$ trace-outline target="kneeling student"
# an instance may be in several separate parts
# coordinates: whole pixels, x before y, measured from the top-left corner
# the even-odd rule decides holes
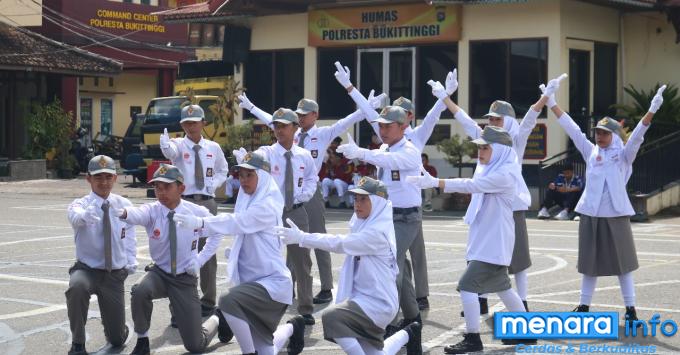
[[[292,302],[292,278],[282,255],[284,244],[274,233],[273,227],[280,226],[284,205],[283,197],[276,182],[270,174],[270,163],[259,153],[247,153],[238,167],[239,171],[240,188],[233,214],[223,213],[208,217],[178,214],[174,217],[182,227],[193,229],[203,229],[209,235],[234,235],[234,242],[229,253],[227,271],[232,287],[219,298],[219,307],[217,315],[220,319],[219,340],[226,343],[234,334],[243,354],[275,355],[290,337],[288,349],[289,354],[299,354],[304,346],[304,318],[300,316],[294,317],[285,324],[277,327],[287,308]]]
[[[179,213],[204,217],[211,215],[208,209],[180,198],[185,188],[181,171],[173,165],[161,164],[150,181],[154,186],[158,201],[137,207],[128,207],[116,210],[116,215],[131,224],[144,226],[148,234],[149,252],[154,264],[131,290],[131,311],[137,338],[137,343],[131,355],[150,354],[148,335],[153,307],[153,300],[168,297],[173,308],[179,332],[185,347],[189,352],[196,353],[203,352],[217,332],[219,318],[214,314],[202,324],[201,313],[201,305],[197,289],[200,269],[215,253],[221,240],[220,236],[207,235],[206,245],[199,254],[197,250],[199,238],[205,236],[201,229],[191,230],[177,227],[175,217]]]
[[[411,323],[383,342],[385,329],[398,313],[399,304],[396,283],[398,268],[396,258],[396,245],[392,213],[392,204],[387,198],[387,187],[380,181],[365,177],[359,181],[356,188],[349,191],[355,195],[354,214],[349,222],[350,234],[346,235],[319,234],[302,232],[292,221],[286,221],[292,228],[276,227],[276,232],[288,244],[298,244],[302,247],[323,249],[331,252],[347,254],[340,276],[336,304],[328,308],[322,316],[325,338],[338,344],[348,354],[394,354],[406,343],[408,355],[421,354],[420,335],[421,324],[417,322]]]

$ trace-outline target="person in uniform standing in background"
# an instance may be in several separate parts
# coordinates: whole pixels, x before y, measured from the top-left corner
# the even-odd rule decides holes
[[[189,352],[196,353],[203,352],[217,332],[219,318],[214,314],[202,323],[197,287],[197,279],[201,267],[214,256],[221,239],[221,235],[206,235],[202,229],[177,228],[175,214],[194,215],[202,217],[210,216],[209,211],[204,207],[182,199],[182,195],[185,191],[184,178],[180,169],[172,165],[161,164],[148,183],[153,183],[157,201],[137,207],[128,207],[117,209],[114,215],[131,224],[143,226],[147,232],[149,244],[149,253],[154,263],[145,274],[131,289],[131,311],[138,342],[130,355],[145,355],[150,353],[150,345],[148,335],[153,307],[153,300],[168,297],[176,317],[178,329],[184,346]],[[200,238],[206,238],[205,247],[199,253],[197,249]]]
[[[117,175],[115,161],[108,156],[98,155],[89,160],[87,180],[91,187],[91,193],[72,202],[68,208],[68,219],[75,232],[76,262],[69,270],[69,287],[65,293],[67,304],[67,311],[72,338],[72,346],[68,355],[82,355],[87,354],[85,347],[86,338],[85,330],[91,294],[97,295],[102,323],[107,341],[114,347],[124,345],[129,333],[125,320],[124,282],[128,275],[134,274],[137,268],[135,231],[133,226],[112,216],[115,209],[133,205],[129,200],[111,192],[116,181]]]
[[[225,183],[229,169],[223,152],[219,144],[204,138],[201,133],[206,124],[204,110],[199,105],[187,105],[182,109],[180,123],[186,135],[185,137],[170,139],[166,129],[160,139],[160,145],[163,155],[182,171],[185,189],[182,198],[207,208],[213,216],[217,213],[217,205],[214,199],[216,190]],[[213,313],[216,303],[216,282],[217,258],[213,256],[200,270],[200,285],[202,293],[201,304],[201,314],[205,317]],[[202,250],[206,242],[206,238],[200,238],[198,250]],[[175,328],[174,316],[170,322]]]
[[[284,108],[280,108],[273,113],[272,122],[277,142],[270,146],[262,146],[254,152],[264,157],[272,165],[271,174],[277,184],[284,199],[284,205],[282,219],[284,221],[289,218],[305,231],[309,231],[309,218],[303,204],[311,199],[317,190],[318,174],[314,160],[310,152],[294,144],[294,136],[298,126],[298,116],[294,111]],[[288,245],[287,250],[287,263],[292,270],[293,276],[293,282],[297,283],[298,311],[304,318],[306,325],[312,325],[316,322],[312,315],[313,309],[313,300],[310,250],[296,245]],[[247,153],[243,147],[232,152],[240,165]]]

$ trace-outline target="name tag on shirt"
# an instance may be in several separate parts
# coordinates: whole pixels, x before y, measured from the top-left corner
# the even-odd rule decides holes
[[[318,157],[318,150],[311,150],[310,152],[312,157],[315,159]]]
[[[298,181],[298,187],[302,187],[303,182],[303,178],[299,178]]]
[[[195,250],[197,246],[197,240],[194,240],[192,241],[191,250]]]
[[[214,173],[213,168],[207,168],[206,172],[206,176],[209,177],[213,177]]]
[[[398,170],[391,170],[391,177],[392,181],[400,181],[400,171]]]
[[[125,237],[125,233],[126,231],[124,227],[121,229],[121,239],[124,239]]]

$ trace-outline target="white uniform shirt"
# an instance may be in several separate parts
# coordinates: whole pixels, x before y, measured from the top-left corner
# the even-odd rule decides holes
[[[280,217],[272,213],[264,200],[249,206],[247,213],[221,214],[204,219],[204,229],[208,234],[223,235],[234,235],[236,240],[241,237],[241,241],[235,240],[232,248],[240,244],[237,256],[229,254],[229,264],[232,257],[237,257],[237,266],[234,271],[238,273],[235,278],[232,274],[231,279],[238,279],[238,283],[255,282],[263,286],[267,291],[272,299],[278,302],[286,304],[292,304],[293,285],[290,272],[285,264],[282,254],[284,245],[278,237],[273,234],[273,227],[277,225]],[[254,225],[259,231],[252,233],[246,233],[245,230],[253,230]]]
[[[491,173],[486,176],[473,179],[449,179],[445,180],[444,192],[484,193],[482,204],[473,222],[470,226],[466,256],[467,261],[477,260],[497,265],[510,265],[515,239],[514,223],[512,205],[516,189],[515,182],[511,175],[500,173]]]
[[[635,214],[626,190],[626,185],[637,153],[644,140],[644,135],[649,127],[644,125],[641,120],[630,136],[627,143],[621,148],[610,147],[603,149],[596,147],[582,132],[569,115],[565,113],[558,119],[559,123],[574,143],[586,162],[586,182],[584,191],[576,206],[575,211],[592,217],[608,217],[631,216]]]
[[[404,134],[406,138],[410,141],[422,152],[432,133],[435,126],[439,120],[442,112],[446,109],[446,106],[442,100],[437,100],[435,104],[426,115],[421,124],[415,128],[407,127]],[[379,124],[376,122],[371,122],[371,126],[378,137],[380,137],[379,128]]]
[[[201,147],[199,154],[204,174],[204,188],[199,190],[196,186],[194,171],[195,152],[192,148],[196,143],[185,137],[183,138],[174,138],[170,140],[170,146],[162,149],[164,156],[168,159],[177,167],[181,170],[184,177],[184,185],[186,186],[185,195],[201,194],[215,197],[215,191],[226,181],[228,173],[228,165],[221,147],[215,142],[202,138],[198,143]]]
[[[341,283],[348,282],[352,286],[350,299],[358,304],[361,308],[377,326],[384,328],[394,319],[399,307],[396,285],[394,281],[398,270],[395,255],[391,252],[390,245],[385,235],[373,233],[367,232],[359,232],[346,235],[316,234],[306,234],[300,245],[301,247],[318,248],[336,253],[347,254],[347,258],[355,258],[353,280],[340,280]]]
[[[360,110],[358,110],[339,120],[330,126],[318,127],[315,125],[307,131],[307,135],[304,141],[304,149],[309,151],[315,162],[317,176],[326,158],[327,149],[334,138],[339,136],[354,124],[362,120],[364,116]],[[263,111],[256,107],[250,112],[267,125],[272,127],[272,115]],[[299,145],[299,137],[303,130],[299,127],[295,134],[295,144]]]
[[[422,164],[421,153],[415,145],[403,137],[400,141],[390,147],[387,152],[388,145],[384,144],[378,149],[368,150],[364,156],[363,160],[368,163],[382,169],[383,174],[377,178],[384,182],[388,190],[389,199],[392,203],[393,207],[400,208],[404,208],[417,207],[421,206],[422,200],[420,189],[414,185],[406,182],[406,176],[419,176]]]
[[[520,121],[518,132],[512,137],[513,141],[513,148],[517,155],[519,164],[522,164],[528,138],[533,130],[537,122],[537,118],[540,113],[530,108],[525,115],[521,122]],[[459,109],[455,116],[456,120],[461,124],[466,134],[473,140],[479,138],[482,132],[482,128],[463,110]],[[529,205],[525,204],[517,195],[513,202],[513,211],[524,211],[528,209]]]
[[[310,152],[293,144],[291,148],[292,155],[291,160],[291,166],[293,170],[294,200],[294,204],[303,203],[309,201],[316,191],[318,179],[317,170],[313,159]],[[285,156],[286,150],[278,142],[270,146],[262,146],[255,151],[265,156],[270,163],[271,167],[271,174],[285,198],[285,178],[286,160]]]
[[[94,206],[98,216],[103,219],[103,212],[101,208],[104,199],[93,192],[81,198],[75,200],[68,206],[68,219],[75,231],[76,256],[77,260],[92,268],[99,269],[105,269],[105,258],[103,232],[103,220],[95,223],[77,226],[78,215],[86,210],[89,206]],[[112,269],[121,269],[128,265],[137,265],[136,256],[136,240],[134,226],[115,217],[112,211],[133,205],[129,200],[118,195],[112,193],[108,195],[109,207],[109,217],[111,222],[112,252]]]
[[[167,273],[171,273],[171,260],[169,234],[169,222],[167,215],[171,210],[157,201],[152,203],[145,204],[137,208],[133,207],[126,208],[127,214],[126,222],[142,226],[146,229],[148,236],[150,257],[160,269]],[[185,273],[190,264],[192,259],[197,257],[201,266],[215,254],[222,236],[206,234],[201,230],[193,230],[182,227],[176,226],[177,239],[176,274]],[[173,210],[177,213],[202,217],[212,216],[206,208],[181,199],[179,205]],[[206,244],[200,253],[198,253],[198,238],[207,236]]]

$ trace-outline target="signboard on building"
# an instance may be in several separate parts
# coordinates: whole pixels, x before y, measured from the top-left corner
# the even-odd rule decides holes
[[[454,42],[460,40],[461,28],[461,5],[439,6],[432,6],[425,4],[401,4],[366,7],[322,9],[310,11],[308,15],[308,41],[310,46],[320,47],[339,46],[412,44],[423,43]]]
[[[546,124],[537,124],[534,128],[527,140],[526,148],[525,150],[524,159],[535,159],[539,160],[545,158],[547,154],[547,129]]]

